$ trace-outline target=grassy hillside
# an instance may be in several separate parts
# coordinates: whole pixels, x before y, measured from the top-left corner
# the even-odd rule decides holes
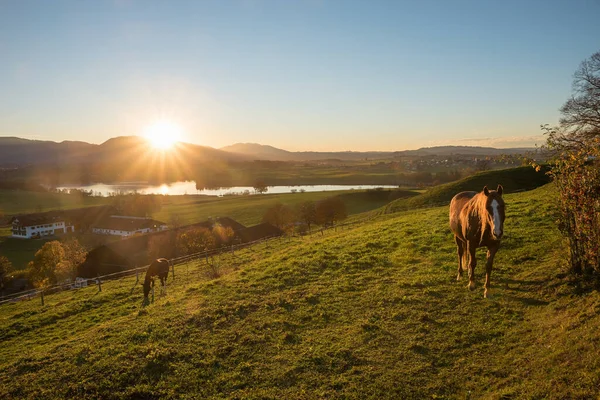
[[[260,223],[266,210],[277,202],[283,203],[293,207],[297,204],[306,201],[318,201],[331,196],[341,196],[345,203],[350,216],[379,208],[396,198],[415,196],[416,192],[404,190],[360,191],[321,192],[314,192],[278,194],[268,194],[256,196],[236,196],[226,197],[204,196],[164,196],[162,210],[153,215],[154,218],[169,223],[173,214],[178,216],[182,224],[189,224],[203,221],[211,217],[217,217],[228,216],[248,226]],[[24,212],[36,212],[34,204],[45,202],[65,208],[80,207],[101,204],[110,204],[111,198],[96,198],[80,199],[70,196],[47,193],[17,192],[0,192],[0,204],[11,204],[10,210]],[[26,267],[29,261],[33,260],[35,252],[41,248],[47,240],[26,240],[10,238],[11,232],[8,227],[0,228],[0,255],[7,256],[16,269],[22,269]]]
[[[38,299],[0,307],[0,397],[39,398],[324,398],[595,398],[600,382],[599,350],[600,297],[596,291],[577,295],[561,276],[562,242],[553,224],[552,186],[545,186],[530,192],[507,196],[506,238],[497,256],[492,282],[492,299],[482,299],[482,250],[477,271],[477,291],[468,292],[465,281],[455,282],[456,258],[445,207],[386,215],[355,229],[262,245],[223,259],[227,274],[212,281],[202,274],[203,264],[178,267],[176,279],[166,296],[141,309],[141,286],[130,292],[135,280],[129,279],[104,284],[101,294],[91,288],[49,296],[43,309]]]
[[[401,199],[391,203],[384,209],[387,213],[435,205],[448,204],[454,195],[462,191],[481,191],[486,184],[489,189],[496,189],[499,183],[502,185],[505,193],[509,193],[533,189],[546,184],[551,181],[545,173],[545,168],[538,172],[531,167],[519,167],[509,169],[489,171],[482,172],[463,179],[459,181],[433,187],[420,196],[408,199]]]

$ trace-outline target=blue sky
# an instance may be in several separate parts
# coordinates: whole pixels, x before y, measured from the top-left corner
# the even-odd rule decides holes
[[[286,1],[237,0],[193,1],[57,1],[0,0],[0,135],[59,141],[76,139],[98,144],[114,136],[141,134],[146,126],[158,119],[169,119],[183,127],[185,141],[216,147],[242,142],[255,142],[292,150],[397,150],[447,144],[503,147],[541,144],[539,124],[557,122],[559,106],[570,96],[572,75],[581,61],[600,49],[600,1],[330,1],[324,0]]]

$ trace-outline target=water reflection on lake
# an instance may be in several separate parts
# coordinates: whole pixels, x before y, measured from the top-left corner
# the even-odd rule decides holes
[[[144,182],[129,182],[117,184],[68,185],[61,186],[56,189],[80,189],[88,191],[92,191],[94,195],[108,196],[109,194],[120,193],[131,193],[136,192],[142,194],[187,195],[207,195],[220,196],[238,194],[255,194],[254,188],[249,186],[241,186],[226,188],[197,190],[194,181],[188,182],[177,182],[169,184],[155,185],[149,185]],[[392,188],[398,187],[393,185],[300,185],[296,186],[268,186],[268,193],[289,193],[293,191],[304,191],[308,192],[327,191],[358,189],[370,189],[379,187]]]

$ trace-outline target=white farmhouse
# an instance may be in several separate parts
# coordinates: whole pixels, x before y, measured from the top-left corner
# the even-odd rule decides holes
[[[12,218],[12,237],[19,238],[29,238],[44,237],[74,232],[74,228],[73,224],[67,221],[65,217],[54,213],[49,212],[47,213],[43,213],[19,216]]]
[[[142,234],[166,230],[167,226],[164,222],[142,217],[120,216],[113,215],[100,221],[92,226],[92,232],[97,234],[108,235],[115,235],[120,236],[123,238],[138,234]]]

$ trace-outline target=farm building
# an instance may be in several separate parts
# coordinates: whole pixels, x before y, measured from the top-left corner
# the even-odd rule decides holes
[[[72,232],[74,232],[74,225],[63,216],[55,213],[41,213],[37,214],[24,215],[12,218],[12,237],[19,238],[31,238],[52,236]]]
[[[122,236],[122,238],[132,236],[138,234],[142,234],[161,231],[167,229],[166,223],[149,218],[140,217],[120,216],[112,215],[99,221],[92,226],[92,232],[97,234]]]
[[[114,213],[115,209],[110,206],[96,206],[83,208],[66,210],[57,210],[16,216],[11,219],[12,227],[12,237],[19,238],[31,238],[44,237],[82,231],[86,231],[91,225],[105,217]]]
[[[255,241],[267,238],[275,237],[283,235],[283,231],[280,229],[268,223],[262,223],[257,225],[243,229],[236,233],[240,238],[242,243],[246,243]]]

